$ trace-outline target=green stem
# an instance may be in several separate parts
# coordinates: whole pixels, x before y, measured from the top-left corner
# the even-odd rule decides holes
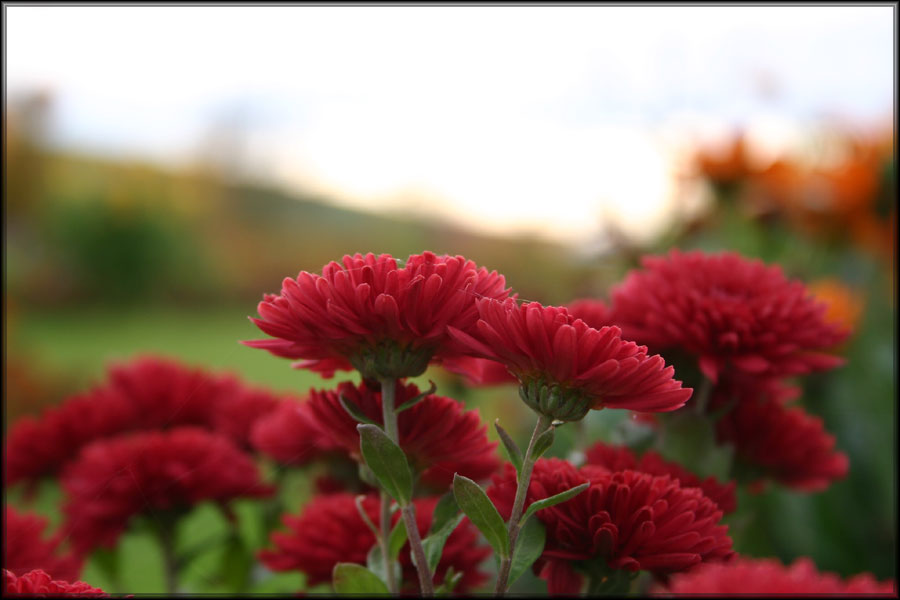
[[[415,514],[415,508],[413,504],[408,504],[402,508],[402,514],[407,531],[411,549],[415,558],[421,593],[422,597],[430,597],[434,595],[433,582],[417,525]]]
[[[416,558],[416,566],[420,584],[420,591],[422,596],[434,596],[432,575],[428,566],[421,540],[415,520],[413,507],[409,505],[401,508],[411,550]],[[397,415],[395,411],[395,400],[396,380],[392,378],[381,379],[383,416],[385,433],[396,444],[400,446],[397,419]],[[390,535],[390,513],[383,510],[386,503],[382,502],[382,536],[387,546]],[[386,571],[390,574],[391,561],[389,552],[384,552]]]
[[[380,519],[381,533],[378,543],[380,544],[384,563],[388,589],[390,593],[396,595],[399,591],[394,571],[392,567],[392,558],[390,554],[389,542],[391,531],[391,512],[390,507],[392,499],[388,493],[382,490],[381,493],[381,515]]]
[[[516,542],[521,528],[521,519],[535,461],[531,458],[535,443],[539,436],[551,426],[552,421],[550,417],[540,414],[523,459],[522,468],[519,474],[515,499],[508,525],[509,543],[509,555],[501,558],[501,563],[495,590],[495,596],[501,596],[506,592],[509,575]]]
[[[177,593],[178,587],[177,579],[178,571],[178,562],[175,551],[175,522],[163,518],[159,524],[158,533],[163,555],[163,561],[166,590],[167,595],[173,595]]]

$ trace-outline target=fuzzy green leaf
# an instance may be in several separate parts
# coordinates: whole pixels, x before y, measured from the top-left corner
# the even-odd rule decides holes
[[[408,504],[412,497],[413,481],[408,462],[402,450],[376,425],[361,424],[357,426],[360,435],[361,451],[367,466],[371,469],[382,488],[402,505]]]
[[[454,477],[453,486],[453,491],[458,505],[470,520],[481,532],[498,555],[505,557],[509,556],[509,541],[505,523],[495,507],[486,494],[477,483],[457,473]]]
[[[389,594],[388,588],[380,578],[364,566],[354,563],[337,563],[334,568],[332,575],[335,592],[343,594]]]
[[[555,495],[535,502],[530,505],[522,518],[523,524],[531,516],[540,510],[559,504],[568,500],[581,493],[589,487],[590,483],[585,483]]]

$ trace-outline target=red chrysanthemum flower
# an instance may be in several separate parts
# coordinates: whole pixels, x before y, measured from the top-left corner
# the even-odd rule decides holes
[[[397,415],[399,442],[415,472],[420,472],[422,483],[444,490],[451,484],[455,473],[477,480],[484,479],[496,471],[500,464],[496,454],[497,442],[490,442],[487,433],[487,426],[482,424],[477,410],[465,411],[462,403],[447,397],[430,394],[413,406]],[[341,395],[354,404],[373,422],[383,424],[381,393],[372,390],[364,384],[358,386],[345,381],[334,391],[310,391],[309,403],[310,411],[324,433],[356,460],[360,459],[360,440],[357,428],[358,422],[346,412],[340,402]],[[415,384],[396,385],[395,405],[399,406],[421,394]]]
[[[82,446],[95,439],[110,436],[131,428],[135,421],[133,407],[120,395],[105,389],[96,389],[87,393],[71,397],[58,406],[45,409],[38,418],[24,417],[11,426],[6,440],[5,473],[6,484],[11,485],[21,481],[26,481],[33,486],[43,477],[56,474],[66,462],[75,457]]]
[[[717,442],[734,446],[737,459],[753,473],[758,475],[756,489],[765,478],[771,478],[786,486],[803,491],[822,491],[833,481],[844,477],[849,469],[847,455],[834,451],[835,439],[824,430],[822,419],[808,414],[799,406],[786,406],[786,399],[793,397],[795,388],[764,383],[758,387],[744,389],[731,409],[716,422]]]
[[[5,511],[5,526],[3,560],[3,567],[15,574],[21,576],[35,569],[41,569],[57,580],[75,580],[79,577],[82,567],[82,558],[72,552],[63,552],[60,547],[62,539],[59,534],[52,536],[48,539],[42,539],[44,531],[48,524],[47,519],[32,513],[21,513],[7,504]]]
[[[443,352],[448,325],[467,330],[478,318],[473,302],[477,297],[506,298],[509,294],[503,277],[459,256],[439,256],[426,251],[421,255],[412,255],[402,267],[389,254],[344,256],[341,264],[332,262],[325,266],[321,276],[303,271],[295,279],[285,278],[280,296],[267,294],[258,306],[259,318],[250,318],[265,333],[276,338],[245,342],[248,346],[265,349],[277,356],[303,360],[296,366],[313,369],[326,377],[333,376],[335,369],[357,369],[367,378],[404,377],[420,375],[432,360]]]
[[[290,531],[273,533],[270,538],[277,549],[260,551],[259,557],[267,567],[276,571],[299,570],[306,574],[309,587],[331,581],[333,566],[339,562],[366,563],[367,554],[375,543],[375,536],[363,521],[357,509],[354,495],[343,493],[313,497],[299,515],[284,515],[283,521]],[[478,532],[468,520],[464,519],[448,539],[434,576],[436,582],[442,582],[449,566],[464,574],[455,591],[465,592],[477,587],[486,580],[486,574],[478,570],[480,565],[490,553],[490,548],[478,545]],[[420,534],[424,537],[429,529],[437,498],[414,499],[416,518]],[[403,570],[404,588],[410,591],[418,590],[418,579],[410,558],[408,541],[398,556]],[[380,518],[380,501],[375,495],[368,495],[362,505],[373,524]],[[399,518],[399,513],[394,513],[394,524]]]
[[[66,530],[76,549],[86,552],[99,545],[112,547],[133,518],[146,512],[174,511],[185,510],[202,501],[212,501],[222,504],[239,497],[256,497],[268,495],[274,490],[261,482],[256,464],[226,437],[191,427],[183,427],[164,432],[151,431],[97,441],[85,447],[76,461],[68,465],[62,476],[62,485],[68,496],[64,509],[67,519]]]
[[[190,367],[176,360],[154,356],[142,356],[124,363],[111,365],[108,374],[108,387],[124,396],[135,409],[140,429],[160,429],[185,425],[211,426],[216,412],[225,401],[239,395],[244,391],[238,379],[232,375],[212,373],[204,369]]]
[[[130,431],[168,428],[186,425],[195,425],[222,431],[246,446],[246,434],[254,418],[262,414],[274,401],[266,391],[247,389],[235,376],[214,374],[202,369],[189,367],[175,360],[152,356],[145,356],[110,366],[107,381],[88,392],[69,398],[59,406],[46,409],[39,418],[25,417],[11,427],[6,448],[6,481],[8,485],[24,480],[34,483],[43,476],[52,475],[77,456],[80,448],[92,441]]]
[[[288,399],[280,401],[276,408],[255,422],[250,436],[253,447],[263,454],[285,465],[302,466],[319,459],[332,452],[341,452],[341,447],[322,431],[316,423],[308,402]]]
[[[91,597],[108,597],[108,594],[104,593],[102,589],[93,587],[82,581],[72,583],[62,580],[54,580],[44,570],[34,570],[19,576],[6,569],[3,569],[4,583],[4,595],[22,595],[42,597],[48,597],[66,595],[75,595]]]
[[[642,259],[644,270],[631,272],[612,292],[613,321],[621,328],[625,336],[646,345],[656,352],[677,349],[697,357],[703,375],[715,382],[728,367],[753,378],[804,374],[841,365],[842,359],[822,351],[833,347],[847,337],[849,332],[825,320],[826,305],[812,298],[803,282],[787,280],[779,266],[767,266],[758,260],[749,260],[735,253],[708,254],[674,250],[667,256],[649,256]]]
[[[450,326],[449,332],[470,355],[502,362],[521,382],[521,396],[530,407],[542,414],[565,421],[580,420],[589,409],[622,408],[647,412],[662,412],[674,410],[684,405],[692,393],[672,378],[674,369],[665,365],[661,356],[647,356],[645,347],[622,340],[618,327],[590,328],[582,320],[573,318],[565,308],[545,307],[535,302],[518,305],[514,299],[498,302],[490,298],[476,302],[480,318],[469,334]]]
[[[547,527],[546,547],[533,569],[546,579],[550,593],[578,593],[582,584],[582,573],[591,573],[598,568],[632,571],[645,570],[661,575],[686,569],[703,561],[726,559],[733,554],[726,526],[718,525],[723,512],[697,488],[684,488],[668,475],[656,476],[629,470],[614,472],[591,465],[578,470],[568,462],[558,459],[541,459],[536,463],[526,498],[526,507],[534,501],[554,495],[586,482],[590,483],[589,489],[567,501],[540,511],[536,515]],[[496,475],[488,493],[504,519],[510,516],[516,490],[516,472],[508,463],[504,475]]]
[[[586,451],[586,464],[600,466],[612,471],[634,470],[653,475],[669,475],[673,478],[678,479],[682,487],[699,487],[707,497],[714,501],[726,515],[736,510],[736,484],[733,480],[725,485],[711,476],[702,480],[696,475],[690,472],[676,462],[667,461],[658,453],[652,450],[645,451],[638,459],[627,446],[614,446],[599,442]]]
[[[711,563],[702,565],[688,572],[673,575],[666,586],[658,586],[653,591],[654,595],[726,595],[730,594],[759,596],[770,595],[831,595],[835,596],[876,594],[896,596],[896,583],[890,580],[879,583],[871,574],[861,574],[844,581],[836,574],[818,571],[810,558],[800,558],[787,567],[775,559],[754,559],[737,557],[725,563]]]
[[[442,360],[441,366],[452,373],[462,376],[467,384],[471,386],[490,386],[518,382],[517,378],[501,363],[491,360],[461,355],[448,357]]]

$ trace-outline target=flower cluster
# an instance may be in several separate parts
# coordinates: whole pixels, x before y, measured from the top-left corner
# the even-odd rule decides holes
[[[103,593],[77,579],[86,556],[97,549],[114,547],[126,530],[144,521],[162,546],[169,593],[178,591],[177,570],[188,561],[176,539],[177,525],[196,505],[207,502],[223,510],[233,541],[243,524],[231,505],[240,498],[255,502],[266,547],[241,554],[255,557],[271,571],[300,571],[309,590],[331,583],[336,591],[403,594],[478,591],[489,579],[483,563],[496,552],[498,596],[527,568],[546,581],[550,594],[634,592],[637,573],[648,572],[656,593],[883,593],[895,587],[866,575],[843,581],[803,559],[791,566],[736,556],[723,515],[737,511],[737,485],[755,490],[770,479],[795,490],[818,491],[847,474],[849,464],[821,423],[798,406],[799,386],[785,379],[838,366],[837,347],[849,334],[801,282],[788,280],[779,268],[730,254],[673,253],[647,258],[614,289],[609,303],[587,298],[562,307],[520,301],[500,275],[461,257],[426,252],[401,261],[387,255],[357,254],[283,281],[280,295],[266,294],[253,321],[270,339],[244,342],[331,379],[336,371],[357,370],[359,378],[297,397],[250,387],[237,378],[150,355],[112,366],[104,383],[12,426],[6,441],[6,485],[55,477],[62,488],[64,522],[58,534],[44,539],[46,520],[8,507],[4,575],[7,593]],[[530,442],[522,447],[496,423],[509,462],[503,463],[478,410],[411,382],[435,364],[477,386],[512,382],[537,421]],[[633,418],[612,423],[621,445],[586,439],[595,429],[571,424],[600,409],[624,409],[654,420],[652,428],[635,427]],[[554,457],[552,446],[560,428],[565,432],[578,427],[572,461]],[[296,512],[283,469],[309,469],[290,473],[307,486],[310,500]]]

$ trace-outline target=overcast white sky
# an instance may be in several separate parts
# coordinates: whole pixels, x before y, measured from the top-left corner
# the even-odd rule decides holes
[[[893,5],[877,7],[461,7],[7,7],[6,74],[9,95],[39,88],[55,93],[54,140],[61,145],[177,163],[192,158],[215,123],[238,117],[246,129],[248,169],[283,185],[311,187],[340,196],[343,202],[366,207],[400,207],[459,220],[492,231],[540,230],[558,239],[583,240],[595,234],[603,214],[618,214],[635,228],[652,227],[672,193],[672,131],[735,124],[764,124],[775,134],[831,116],[867,124],[893,114]]]

